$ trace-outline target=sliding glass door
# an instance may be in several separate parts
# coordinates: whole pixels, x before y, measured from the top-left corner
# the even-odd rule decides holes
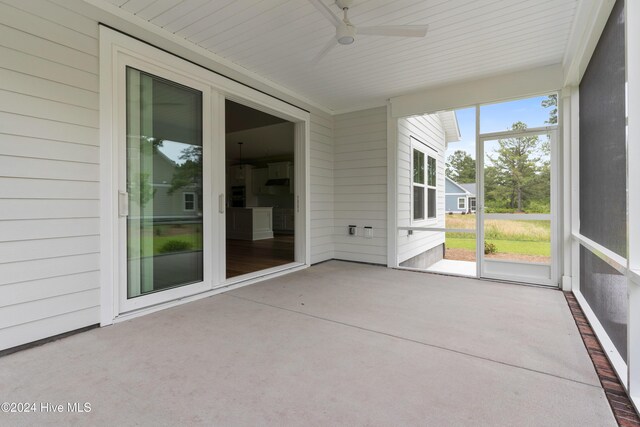
[[[101,323],[106,324],[189,299],[201,298],[231,285],[310,264],[309,185],[309,114],[301,109],[107,28],[101,27],[101,107],[100,111],[101,163]],[[232,230],[245,239],[236,254],[253,264],[250,272],[244,270],[238,275],[228,275],[226,236]],[[225,161],[226,140],[233,133],[245,150],[238,160],[239,172],[235,177],[244,176],[241,184],[232,184],[228,195],[224,183],[231,178]],[[237,189],[241,187],[243,211],[253,210],[252,220],[239,224],[230,220]],[[276,260],[270,265],[259,264],[250,254],[261,251],[266,245]],[[228,112],[231,99],[243,109]],[[245,224],[252,228],[247,234]],[[254,252],[245,250],[250,245]]]
[[[125,310],[133,309],[207,289],[211,285],[205,285],[206,258],[209,251],[205,243],[212,224],[207,221],[210,185],[204,178],[203,157],[209,148],[204,139],[205,123],[211,123],[204,113],[206,91],[184,82],[178,82],[131,67],[126,67],[126,134],[123,153],[125,166],[123,176],[126,192],[123,196],[126,207],[124,230],[126,278],[122,277],[127,288],[122,290],[122,305]]]

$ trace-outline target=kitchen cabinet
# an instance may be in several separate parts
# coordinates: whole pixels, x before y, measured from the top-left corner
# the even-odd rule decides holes
[[[268,168],[257,168],[252,171],[253,176],[252,177],[252,188],[251,190],[254,195],[260,195],[269,194],[268,190],[265,184],[268,179]]]
[[[273,208],[269,207],[253,207],[249,208],[227,208],[226,215],[226,235],[228,239],[247,240],[260,240],[273,238]]]
[[[268,163],[268,179],[277,179],[290,178],[291,170],[291,162],[278,162],[274,163]]]
[[[292,194],[295,192],[294,179],[294,167],[292,162],[287,161],[287,162],[268,163],[268,180],[285,179],[289,179],[288,184],[283,185],[282,188],[272,188],[275,186],[271,186],[265,189],[266,192],[270,194],[282,194],[286,192]]]
[[[245,164],[241,165],[230,166],[227,171],[226,180],[227,181],[226,190],[229,198],[234,192],[232,187],[246,187],[244,192],[245,196],[244,206],[257,206],[257,193],[253,191],[254,185],[253,178],[255,174],[253,166]]]
[[[291,233],[295,232],[295,218],[294,209],[282,208],[273,208],[273,230],[278,232]]]

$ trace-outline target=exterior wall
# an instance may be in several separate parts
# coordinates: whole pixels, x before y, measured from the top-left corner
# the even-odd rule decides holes
[[[445,212],[450,213],[448,212],[459,213],[464,213],[468,212],[469,207],[469,203],[468,196],[458,195],[446,195],[445,200],[446,198],[445,207]],[[465,203],[466,209],[458,209],[458,198],[463,197],[465,198]]]
[[[78,14],[56,2],[46,0],[36,1],[7,0],[0,3],[0,168],[2,172],[0,180],[0,350],[99,323],[100,200],[99,177],[99,103],[98,22]],[[333,258],[333,125],[331,116],[317,111],[311,111],[311,261],[316,262]]]
[[[334,226],[335,258],[339,259],[382,264],[387,264],[387,116],[386,107],[382,107],[343,114],[335,116],[335,153],[334,170],[335,194],[334,199],[335,215]],[[368,239],[363,237],[363,226],[373,226],[373,239]],[[358,236],[348,236],[348,225],[358,225]]]
[[[426,251],[419,254],[405,261],[400,264],[402,267],[406,267],[420,269],[426,269],[430,267],[435,263],[444,259],[444,243],[437,246],[432,248],[431,248]]]
[[[0,4],[0,167],[2,174],[0,181],[0,350],[97,323],[99,319],[99,214],[98,57],[98,24],[67,9],[45,1],[31,2],[14,0]]]
[[[398,227],[419,226],[444,227],[445,223],[445,160],[444,155],[446,150],[445,143],[445,131],[437,114],[399,118],[398,121]],[[411,135],[427,144],[436,150],[437,174],[437,196],[436,221],[428,221],[412,222],[411,203],[411,155]],[[398,241],[398,262],[401,263],[439,245],[444,244],[444,232],[416,231],[410,236],[406,231],[399,234]]]
[[[315,263],[334,258],[334,246],[333,242],[334,224],[334,133],[332,117],[311,113],[311,151],[310,155],[311,207],[311,236],[311,262]]]
[[[449,213],[450,212],[457,213],[468,212],[469,204],[468,195],[465,189],[462,188],[448,178],[445,178],[445,212]],[[466,201],[465,202],[466,209],[460,209],[458,206],[458,197],[465,197]]]

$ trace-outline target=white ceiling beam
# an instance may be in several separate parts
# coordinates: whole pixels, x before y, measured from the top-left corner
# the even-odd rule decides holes
[[[390,99],[391,107],[391,113],[393,117],[402,117],[419,114],[423,114],[471,106],[476,104],[494,102],[543,94],[562,89],[563,75],[561,64],[557,64],[480,79],[437,87]]]

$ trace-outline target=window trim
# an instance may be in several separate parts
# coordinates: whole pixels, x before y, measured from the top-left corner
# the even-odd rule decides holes
[[[437,151],[411,134],[410,139],[410,145],[411,149],[410,156],[410,172],[409,176],[410,194],[410,225],[429,225],[436,224],[438,219],[437,204],[438,191],[437,187],[438,181],[438,175],[437,170],[438,160]],[[421,152],[425,158],[424,184],[414,182],[414,150]],[[424,188],[424,218],[414,219],[414,186],[420,187]],[[429,165],[429,158],[433,158],[435,162],[436,175],[436,186],[428,185]],[[429,197],[428,193],[430,189],[435,190],[436,196],[436,203],[435,216],[429,218],[429,205],[428,201]]]
[[[466,211],[467,209],[467,201],[466,197],[458,197],[457,200],[458,203],[457,204],[459,210],[462,209]],[[460,206],[460,201],[463,201],[462,206]]]
[[[194,192],[183,192],[183,211],[188,212],[195,212],[197,209],[197,194]],[[186,203],[192,203],[193,207],[192,209],[188,209],[186,205],[188,204]],[[192,196],[194,200],[188,201],[187,201],[187,196]]]

